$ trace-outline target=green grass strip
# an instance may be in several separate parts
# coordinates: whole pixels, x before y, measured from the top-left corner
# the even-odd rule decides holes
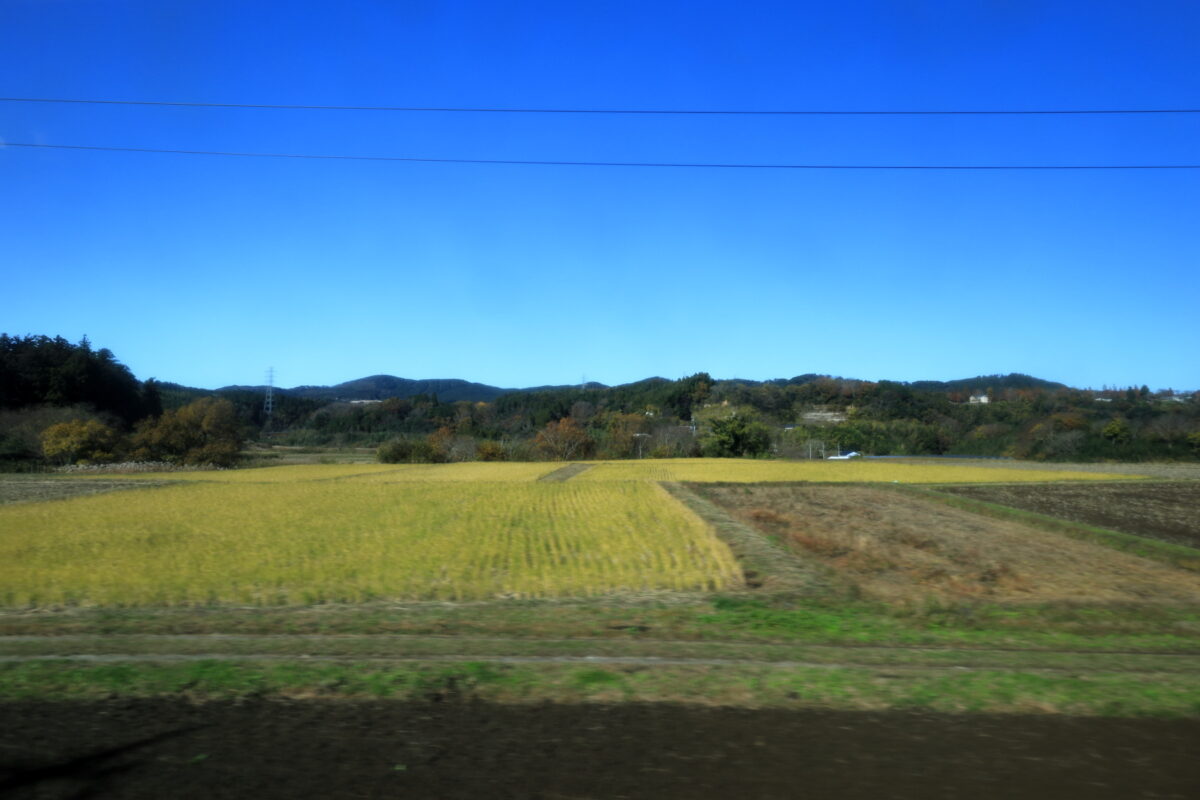
[[[1100,716],[1200,717],[1200,677],[1193,674],[1155,676],[1112,674],[1071,675],[999,671],[898,670],[827,667],[614,667],[567,665],[517,665],[476,662],[395,665],[238,662],[215,660],[167,664],[81,664],[50,660],[0,665],[0,701],[129,697],[187,696],[197,700],[248,697],[394,698],[404,700],[519,702],[676,702],[763,708],[919,709],[932,711],[1066,714]]]

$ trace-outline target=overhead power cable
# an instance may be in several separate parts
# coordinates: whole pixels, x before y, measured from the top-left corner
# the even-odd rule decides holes
[[[101,146],[47,144],[4,142],[1,146],[86,151],[121,152],[287,159],[330,160],[424,163],[553,166],[636,167],[803,170],[941,170],[958,171],[981,170],[995,171],[1012,170],[1161,170],[1200,169],[1200,164],[1106,165],[912,165],[890,164],[792,164],[744,163],[642,162],[442,158],[283,153],[244,152]]]
[[[491,113],[514,114],[597,114],[622,115],[837,116],[924,116],[947,115],[1122,115],[1145,114],[1200,114],[1200,108],[1120,108],[1098,109],[993,109],[973,110],[951,109],[885,110],[835,110],[831,109],[767,110],[639,109],[591,108],[535,108],[384,106],[274,104],[114,100],[100,99],[0,97],[1,102],[168,107],[246,109],[342,111]]]

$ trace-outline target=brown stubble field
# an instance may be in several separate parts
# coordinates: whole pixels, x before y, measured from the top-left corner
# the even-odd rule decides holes
[[[1073,483],[1015,485],[1011,484],[943,487],[942,491],[969,498],[989,502],[1077,522],[1191,547],[1200,547],[1200,482],[1138,482],[1129,483],[1097,483],[1085,486]]]
[[[1193,603],[1200,599],[1200,575],[1154,561],[1014,521],[990,518],[892,489],[866,486],[781,484],[737,486],[691,484],[691,488],[719,505],[738,519],[757,528],[802,558],[820,561],[841,578],[852,583],[863,596],[896,604],[914,604],[933,600],[953,602],[968,600],[1032,603]],[[1111,488],[1107,485],[1080,490],[1090,492]]]

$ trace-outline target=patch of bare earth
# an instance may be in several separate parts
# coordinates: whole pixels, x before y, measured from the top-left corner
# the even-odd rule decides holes
[[[572,463],[557,469],[538,478],[539,482],[564,482],[591,468],[592,465],[581,463]]]
[[[700,491],[739,519],[786,543],[797,556],[824,562],[870,597],[897,603],[920,602],[929,599],[1040,602],[1200,602],[1200,576],[1159,563],[1011,521],[992,519],[883,488],[840,486],[755,485],[706,487]]]
[[[44,478],[12,475],[14,476],[0,476],[0,504],[23,502],[41,502],[128,489],[144,489],[148,487],[162,485],[162,482],[147,481],[56,478]]]
[[[984,485],[948,487],[942,490],[958,495],[1078,522],[1192,547],[1200,547],[1200,483],[1165,483],[1135,482],[1127,484],[1099,484],[1091,485],[1069,484]]]
[[[458,701],[294,702],[263,701],[191,703],[175,697],[155,700],[0,704],[0,794],[7,798],[139,798],[203,799],[402,798],[559,800],[593,798],[655,800],[951,798],[992,799],[1086,798],[1090,800],[1193,797],[1200,771],[1195,749],[1200,723],[1192,719],[1110,719],[976,714],[956,715],[911,712],[775,711],[649,704],[506,706]]]

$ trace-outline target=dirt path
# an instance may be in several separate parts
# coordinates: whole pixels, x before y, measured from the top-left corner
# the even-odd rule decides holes
[[[502,706],[443,698],[443,702],[329,701],[260,701],[193,703],[178,699],[63,703],[27,702],[0,704],[0,793],[7,798],[321,798],[514,798],[551,800],[609,798],[790,800],[797,797],[876,798],[1186,798],[1200,785],[1200,762],[1194,756],[1200,721],[825,711],[764,711],[660,705],[584,705]]]
[[[550,664],[592,666],[657,667],[765,667],[776,669],[854,669],[933,672],[995,672],[1006,667],[987,664],[884,663],[868,661],[809,661],[781,660],[771,661],[713,658],[680,658],[649,656],[547,656],[453,655],[374,656],[318,655],[293,656],[274,653],[219,653],[162,654],[96,654],[0,656],[0,664],[51,660],[98,664],[109,663],[170,663],[211,661],[282,662],[293,663],[414,664],[435,663]],[[1105,674],[1119,673],[1155,676],[1166,672],[1191,675],[1196,673],[1194,657],[1176,656],[1177,664],[1161,658],[1152,663],[1102,668]],[[1013,667],[1023,674],[1055,673],[1059,672],[1076,675],[1081,671],[1078,665],[1042,665]]]
[[[603,665],[642,667],[829,668],[941,671],[985,670],[994,671],[1094,673],[1191,674],[1200,671],[1200,652],[1123,652],[877,645],[844,645],[589,639],[531,640],[494,637],[262,635],[214,635],[0,636],[0,663],[21,663],[48,659],[90,663],[172,663],[207,660],[369,663],[376,664],[485,662],[507,664]]]
[[[591,468],[594,465],[581,463],[571,463],[557,469],[538,478],[538,482],[564,482]]]

